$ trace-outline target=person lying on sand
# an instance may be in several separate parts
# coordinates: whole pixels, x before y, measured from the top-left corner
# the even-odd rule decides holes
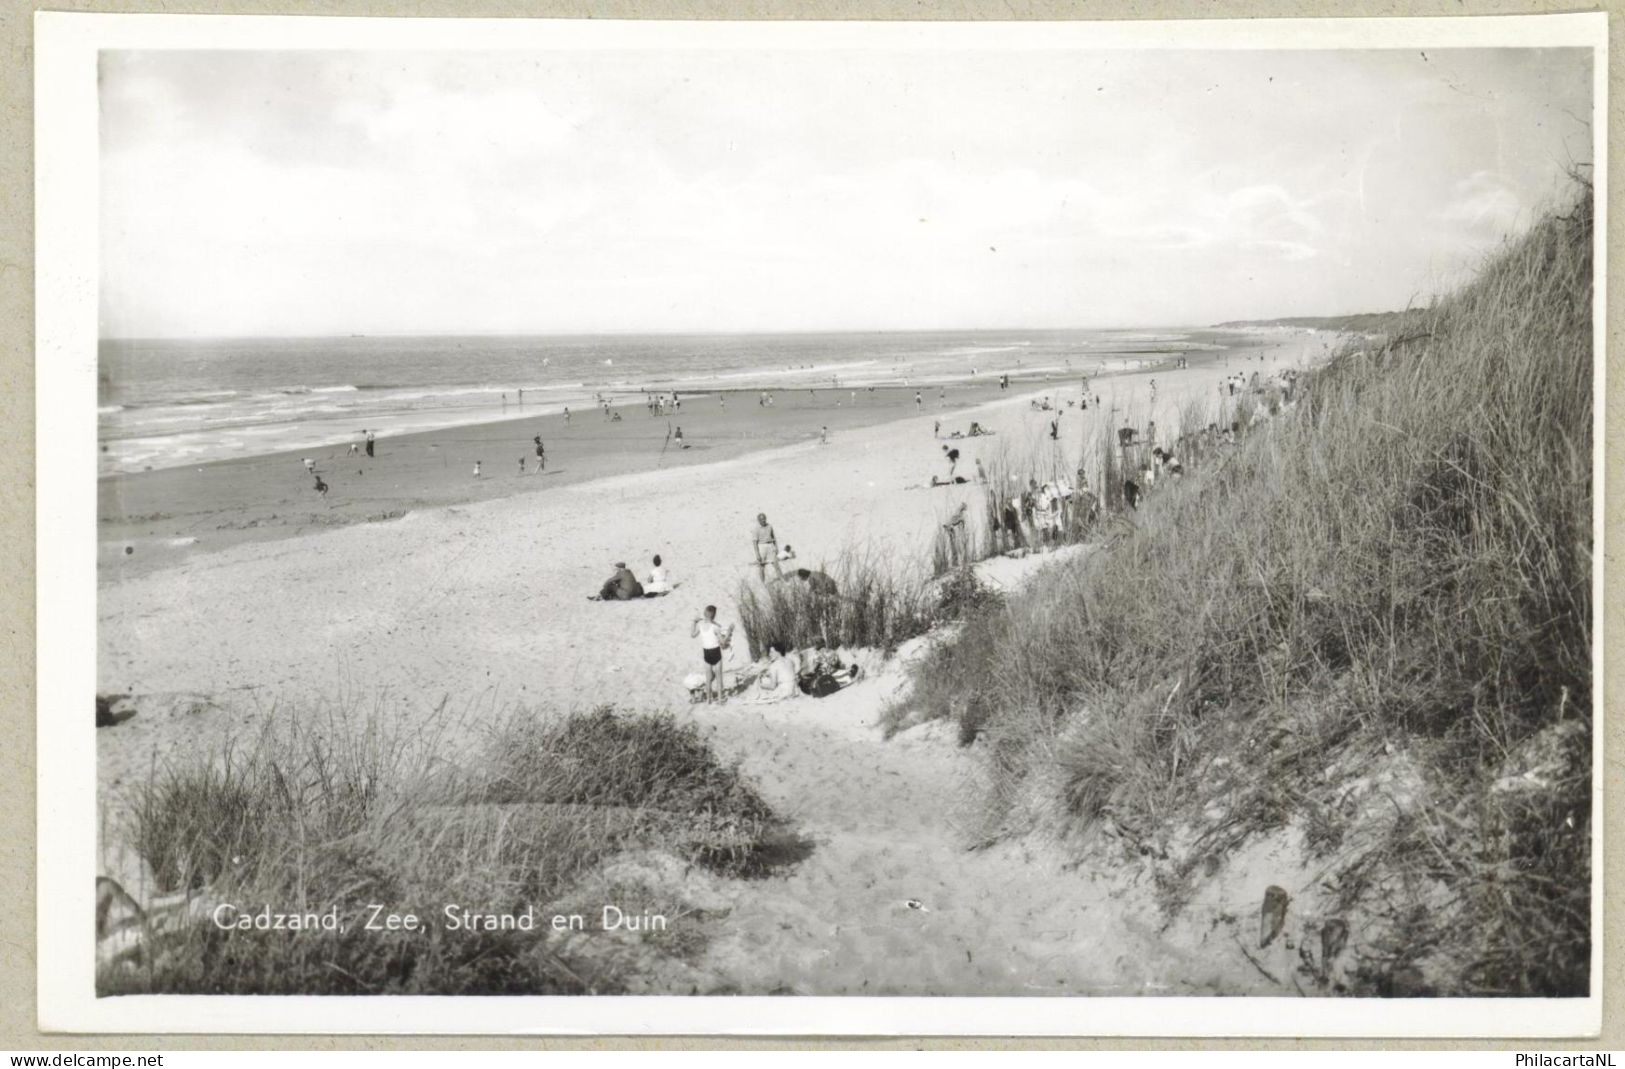
[[[813,697],[826,697],[855,682],[861,673],[861,668],[857,665],[845,666],[834,651],[818,642],[807,659],[810,663],[797,680],[798,687],[803,693]]]
[[[626,601],[642,597],[644,593],[644,588],[624,562],[615,562],[615,572],[602,586],[598,595],[599,600],[610,601]]]
[[[782,547],[776,559],[780,562],[790,561],[796,559],[796,554],[791,545],[787,543]]]

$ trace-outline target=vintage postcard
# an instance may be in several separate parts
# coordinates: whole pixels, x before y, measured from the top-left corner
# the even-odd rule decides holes
[[[1599,683],[1605,17],[1100,23],[777,23],[43,15],[37,17],[41,1023],[65,1031],[1584,1036],[1600,1022]]]

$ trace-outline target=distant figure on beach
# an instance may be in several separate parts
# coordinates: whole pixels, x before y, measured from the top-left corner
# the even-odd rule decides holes
[[[523,397],[524,391],[522,387],[517,390],[518,402],[521,406],[523,403]]]
[[[566,406],[563,411],[563,415],[566,423],[570,423],[571,414],[569,408]]]
[[[778,553],[777,559],[780,563],[796,559],[796,554],[791,545],[786,543]]]
[[[321,495],[325,497],[328,492],[329,488],[319,475],[315,475],[314,489]]]
[[[375,434],[371,431],[366,431],[365,446],[366,455],[370,458],[374,456]]]
[[[703,611],[703,615],[694,619],[691,629],[691,637],[700,639],[706,675],[705,702],[725,703],[724,671],[722,663],[724,649],[728,647],[732,634],[732,627],[724,629],[716,620],[716,606],[707,604]]]
[[[643,588],[645,595],[656,594],[666,594],[672,590],[661,556],[657,554],[653,557],[651,569]]]
[[[535,446],[535,453],[537,460],[537,469],[538,473],[545,468],[545,447],[539,435],[532,438]]]
[[[821,426],[820,443],[826,445],[828,444],[828,432],[827,425]]]
[[[359,443],[355,442],[349,442],[347,456],[355,456],[359,454],[360,448]]]
[[[684,440],[681,426],[676,428],[673,440],[679,449],[685,449],[689,447]]]
[[[615,562],[613,566],[615,570],[611,577],[601,586],[598,596],[601,601],[627,601],[643,597],[644,588],[624,562]]]
[[[1052,440],[1058,440],[1058,419],[1052,419],[1050,422],[1050,428],[1049,435]]]
[[[923,403],[920,391],[916,390],[915,397],[916,406],[918,411],[922,409]]]
[[[960,454],[958,448],[952,448],[944,444],[942,448],[950,465],[949,476],[951,480],[954,475]]]
[[[481,462],[477,460],[474,464],[473,471],[473,477],[477,478],[481,477],[481,470],[482,466]]]
[[[987,481],[986,473],[980,458],[978,457],[975,462],[977,475],[976,476],[978,483],[985,484]]]
[[[526,474],[526,458],[522,455],[519,459],[519,474],[522,476]]]
[[[933,434],[934,438],[940,438],[940,429],[941,425],[940,420],[934,421]]]
[[[761,580],[766,583],[766,567],[771,562],[777,578],[782,578],[783,573],[778,561],[776,536],[773,528],[767,521],[765,514],[757,514],[757,524],[752,535],[752,544]]]
[[[314,474],[315,468],[315,461],[311,458],[304,458],[303,465],[308,473]]]

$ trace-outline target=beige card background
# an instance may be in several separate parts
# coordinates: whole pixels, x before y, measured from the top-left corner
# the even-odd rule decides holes
[[[1135,1040],[862,1039],[813,1041],[745,1039],[471,1039],[392,1037],[142,1037],[41,1035],[36,1028],[35,857],[34,400],[32,15],[37,10],[109,12],[167,11],[172,13],[609,18],[979,20],[1465,15],[1610,11],[1610,51],[1625,45],[1616,16],[1625,0],[1594,4],[1503,0],[1420,0],[1354,3],[1341,0],[955,0],[927,4],[909,0],[577,0],[176,0],[161,5],[136,2],[0,0],[0,292],[0,723],[6,730],[0,793],[0,1048],[19,1050],[279,1049],[482,1049],[883,1047],[976,1049],[1025,1048],[1381,1048],[1382,1042]],[[1603,783],[1605,791],[1604,1020],[1602,1040],[1539,1043],[1538,1049],[1625,1047],[1625,942],[1620,923],[1619,857],[1625,845],[1619,796],[1625,764],[1625,738],[1616,727],[1605,739]],[[1625,376],[1617,298],[1607,308],[1610,383],[1604,409],[1609,431],[1621,424],[1621,377]],[[1621,514],[1617,469],[1623,454],[1610,435],[1606,443],[1604,560],[1611,563]],[[1603,608],[1606,634],[1619,635],[1625,625],[1620,575],[1608,574]],[[1603,700],[1613,710],[1624,659],[1608,651]],[[1408,1041],[1404,1047],[1531,1049],[1538,1044]],[[1625,263],[1625,244],[1609,234],[1610,263]],[[1625,97],[1616,71],[1609,70],[1610,101]],[[1616,105],[1608,116],[1611,146],[1622,128]],[[1621,207],[1615,188],[1606,191],[1611,214]],[[1610,151],[1610,172],[1620,158]],[[1616,280],[1609,292],[1625,292]]]

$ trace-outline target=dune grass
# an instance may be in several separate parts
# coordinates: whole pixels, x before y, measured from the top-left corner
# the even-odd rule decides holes
[[[1327,779],[1408,763],[1420,771],[1380,838],[1337,867],[1343,900],[1385,934],[1365,940],[1359,992],[1566,995],[1585,992],[1589,975],[1592,489],[1592,191],[1585,187],[1566,212],[1551,214],[1485,264],[1473,282],[1435,306],[1404,316],[1405,333],[1350,347],[1298,385],[1295,404],[1273,395],[1246,398],[1234,417],[1250,432],[1172,485],[1161,483],[1103,549],[1075,565],[1052,568],[1034,589],[975,616],[920,665],[913,694],[895,718],[952,717],[965,741],[983,737],[994,779],[987,816],[994,831],[1085,828],[1099,822],[1141,836],[1221,800],[1229,816],[1204,849],[1219,852],[1248,835],[1300,821],[1328,851],[1348,829]]]
[[[453,730],[387,730],[378,716],[294,719],[250,748],[163,770],[135,799],[129,838],[163,892],[191,891],[209,908],[221,902],[286,911],[337,909],[346,930],[293,933],[222,930],[203,911],[160,940],[150,939],[137,965],[103,967],[97,980],[100,993],[441,994],[555,994],[617,991],[627,978],[560,955],[539,930],[452,931],[442,913],[448,903],[483,913],[520,913],[533,904],[539,917],[581,889],[596,866],[624,851],[648,848],[726,876],[754,876],[770,870],[791,852],[787,828],[736,769],[721,763],[693,727],[662,716],[600,710],[549,719],[517,711],[466,746],[451,745]],[[373,906],[422,918],[428,931],[410,936],[366,930]],[[681,898],[676,888],[645,887],[617,904],[630,913]]]
[[[831,648],[873,648],[890,654],[901,643],[926,632],[937,617],[937,600],[920,567],[888,558],[878,550],[860,549],[843,552],[832,566],[815,569],[835,581],[834,593],[817,590],[788,571],[785,579],[766,583],[742,582],[736,600],[751,659],[760,659],[771,645],[787,651],[821,645]]]

